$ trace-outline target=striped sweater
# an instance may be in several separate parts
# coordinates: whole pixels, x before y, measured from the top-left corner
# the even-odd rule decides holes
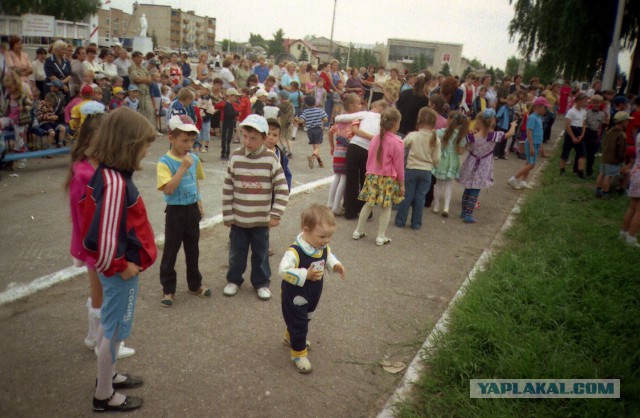
[[[247,153],[244,147],[233,152],[228,167],[223,186],[223,221],[226,226],[234,225],[245,228],[261,227],[268,226],[271,218],[280,219],[288,203],[289,191],[283,170],[278,159],[274,153],[263,146],[252,153]]]

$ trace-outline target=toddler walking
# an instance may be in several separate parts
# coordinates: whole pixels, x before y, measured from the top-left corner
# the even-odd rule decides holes
[[[358,198],[365,203],[359,215],[357,228],[352,235],[353,239],[358,240],[365,236],[364,227],[375,205],[381,207],[376,245],[381,246],[392,242],[385,234],[390,219],[392,206],[401,202],[405,193],[404,176],[404,149],[402,141],[396,134],[399,128],[401,117],[399,111],[394,108],[389,108],[382,113],[380,121],[380,133],[374,137],[371,141],[368,153],[365,182]]]
[[[449,113],[449,117],[447,123],[447,128],[436,130],[436,134],[441,142],[441,153],[439,165],[433,170],[433,175],[437,180],[434,190],[434,197],[432,205],[432,213],[438,214],[442,197],[444,199],[443,204],[442,217],[448,217],[452,190],[453,181],[459,177],[460,171],[460,155],[465,152],[466,144],[466,139],[469,128],[469,120],[465,114],[459,111],[454,111]]]
[[[473,213],[481,189],[490,188],[493,184],[493,168],[494,164],[493,151],[496,144],[504,139],[510,138],[515,133],[516,121],[512,122],[510,129],[507,133],[494,131],[496,112],[491,107],[476,116],[474,128],[476,132],[468,134],[467,138],[469,154],[461,167],[459,181],[465,188],[462,198],[462,210],[460,216],[465,223],[476,223]]]
[[[291,359],[298,372],[306,374],[312,372],[312,366],[307,357],[307,351],[310,344],[307,340],[308,326],[310,320],[314,315],[322,293],[324,269],[338,273],[344,279],[346,272],[344,267],[331,251],[328,245],[335,231],[336,226],[335,217],[328,207],[315,204],[303,210],[301,217],[301,227],[302,231],[285,253],[280,263],[279,272],[283,279],[281,286],[281,301],[283,317],[287,328],[285,334],[284,342],[291,347]]]

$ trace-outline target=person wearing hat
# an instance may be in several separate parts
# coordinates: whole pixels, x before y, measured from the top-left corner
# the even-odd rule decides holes
[[[253,113],[262,116],[264,116],[264,111],[265,103],[267,103],[267,93],[266,91],[262,89],[258,89],[255,95],[256,99],[255,103],[253,104],[252,109]]]
[[[596,185],[596,196],[606,200],[610,198],[609,190],[612,177],[619,176],[623,164],[625,160],[625,154],[627,146],[626,139],[626,130],[629,120],[635,119],[629,116],[628,112],[621,111],[614,114],[614,126],[607,131],[603,138],[602,145],[602,154],[600,171]]]
[[[102,91],[102,98],[101,102],[108,108],[110,104],[112,96],[112,89],[110,85],[110,78],[104,74],[101,73],[96,75],[96,81],[99,87]]]
[[[277,93],[272,92],[267,94],[266,100],[266,104],[264,107],[264,116],[267,120],[270,119],[278,119],[280,109],[277,106]]]
[[[124,101],[124,106],[125,106],[135,111],[139,111],[140,101],[138,100],[139,94],[139,90],[138,86],[134,84],[130,84],[128,88],[128,94]]]
[[[111,110],[116,109],[122,106],[124,102],[125,93],[122,87],[115,87],[113,88],[112,97],[109,107]]]
[[[266,300],[271,299],[270,282],[271,273],[268,254],[269,242],[269,229],[278,226],[288,203],[289,191],[283,170],[276,155],[265,147],[264,143],[269,131],[267,120],[262,116],[251,114],[239,125],[242,132],[242,147],[232,153],[225,176],[223,187],[223,221],[225,226],[230,227],[230,246],[229,267],[226,278],[228,282],[223,291],[224,296],[235,296],[244,280],[243,275],[246,269],[249,247],[252,251],[250,279],[259,299]]]
[[[535,166],[538,154],[544,138],[544,120],[547,110],[550,105],[546,98],[541,96],[535,99],[532,104],[532,113],[527,117],[526,130],[527,139],[525,145],[525,165],[520,169],[516,175],[511,177],[507,182],[515,189],[525,188],[529,189],[533,188],[527,181],[528,176]]]
[[[581,92],[576,95],[575,104],[566,114],[565,135],[562,150],[560,164],[560,174],[564,176],[566,164],[572,150],[575,150],[575,158],[578,160],[577,173],[580,178],[585,178],[585,162],[586,150],[584,141],[583,141],[586,129],[586,103],[589,97],[584,93]]]
[[[191,151],[199,131],[193,120],[186,114],[172,116],[169,121],[168,138],[171,145],[170,150],[160,158],[157,168],[157,189],[163,193],[166,206],[165,239],[164,250],[160,267],[160,278],[163,294],[161,305],[167,308],[173,307],[176,290],[176,276],[175,266],[177,255],[183,243],[186,263],[186,277],[190,293],[203,298],[211,296],[211,290],[202,286],[202,276],[199,270],[199,222],[204,217],[199,182],[205,178],[201,160]]]
[[[234,130],[236,126],[236,119],[238,115],[236,108],[236,104],[240,95],[238,91],[234,88],[230,88],[226,90],[226,96],[225,100],[218,103],[213,107],[221,111],[221,116],[220,116],[222,123],[221,144],[222,146],[220,159],[224,161],[229,160],[230,152],[230,148]]]
[[[82,114],[80,108],[85,104],[91,101],[93,97],[94,92],[93,88],[89,85],[84,85],[80,91],[81,101],[75,105],[72,109],[71,114],[71,118],[69,122],[70,128],[73,132],[77,132],[80,128],[85,118]]]

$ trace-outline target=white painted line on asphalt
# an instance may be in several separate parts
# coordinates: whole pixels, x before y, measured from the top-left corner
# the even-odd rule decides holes
[[[526,194],[520,196],[502,226],[489,245],[482,253],[437,322],[408,367],[403,378],[376,418],[395,418],[396,405],[408,399],[413,386],[419,379],[425,368],[424,359],[428,356],[433,355],[434,342],[437,337],[447,332],[451,308],[464,294],[470,283],[474,280],[477,273],[482,271],[494,252],[495,244],[513,224],[516,216],[520,213],[520,209],[526,198]],[[534,181],[548,164],[548,160],[544,160],[533,176]],[[551,149],[554,149],[559,144],[564,132],[563,130]]]
[[[33,294],[46,289],[56,284],[64,282],[81,275],[85,274],[86,268],[69,267],[37,279],[27,284],[22,285],[10,286],[0,294],[0,306]],[[290,192],[290,196],[294,196],[302,193],[307,193],[314,189],[331,183],[333,176],[327,177],[294,187]],[[222,214],[218,214],[200,221],[200,229],[206,229],[222,223]],[[165,234],[158,234],[155,239],[156,245],[164,245]],[[146,163],[156,164],[148,161]]]

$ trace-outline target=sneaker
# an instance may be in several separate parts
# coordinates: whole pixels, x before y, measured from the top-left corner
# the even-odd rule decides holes
[[[268,300],[271,298],[272,294],[269,288],[267,287],[262,287],[257,290],[258,298],[262,300]]]
[[[308,160],[308,165],[310,169],[313,169],[314,167],[314,159],[313,155],[307,158]]]
[[[94,350],[96,347],[97,342],[96,339],[85,338],[84,341],[85,346],[90,350]]]
[[[522,188],[521,185],[515,177],[511,177],[508,181],[508,184],[513,187],[512,188],[516,190],[520,190]]]
[[[133,356],[136,352],[135,349],[129,347],[125,347],[124,345],[124,341],[120,342],[120,347],[117,358],[118,360]],[[94,349],[94,352],[97,358],[98,355],[98,348],[97,345]]]
[[[448,211],[443,211],[441,215],[442,217],[447,218],[448,218],[449,214],[448,215]]]
[[[361,238],[366,236],[366,233],[361,233],[356,230],[356,231],[353,232],[352,237],[355,240],[359,240]]]
[[[337,212],[334,212],[334,216],[344,216],[345,212],[345,209],[342,207],[340,207]]]
[[[464,217],[463,220],[464,223],[476,223],[476,220],[472,216],[468,215]]]
[[[520,184],[521,188],[532,189],[533,189],[533,186],[529,184],[529,183],[525,181],[521,181]]]
[[[237,284],[231,282],[227,284],[223,290],[223,294],[226,296],[230,296],[228,297],[235,296],[237,293],[239,288]]]
[[[437,214],[439,213],[439,209],[434,207],[432,209],[432,213]]]
[[[376,240],[376,245],[379,246],[383,246],[390,243],[391,241],[389,238],[385,237],[377,237]]]
[[[311,373],[312,369],[312,366],[310,362],[307,357],[292,357],[291,359],[296,369],[299,373],[306,374]]]
[[[203,148],[201,152],[204,153],[208,153],[208,147],[204,147],[206,148]]]
[[[628,235],[628,232],[621,230],[619,232],[619,238],[624,239],[626,239]]]
[[[632,236],[627,234],[627,235],[625,238],[625,243],[629,245],[636,248],[640,248],[640,242],[639,244],[635,236]]]

